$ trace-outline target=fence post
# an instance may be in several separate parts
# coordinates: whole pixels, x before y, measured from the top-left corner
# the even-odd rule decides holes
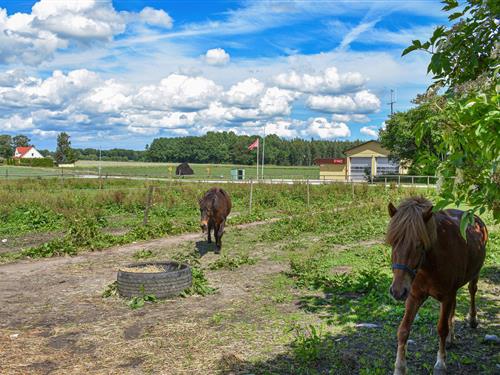
[[[307,179],[307,206],[309,210],[310,204],[310,186],[309,179]]]
[[[250,178],[250,194],[249,209],[250,215],[252,212],[252,208],[253,192],[253,178]]]
[[[414,176],[410,177],[412,178],[411,182],[412,180],[412,186],[414,186]]]
[[[430,183],[430,176],[427,176],[427,189],[429,187]]]
[[[143,224],[144,226],[148,224],[148,216],[150,208],[152,204],[152,200],[154,191],[154,186],[149,186],[147,197],[146,206],[144,212]]]
[[[354,186],[354,182],[351,177],[351,184],[352,196],[354,200],[355,192]]]
[[[387,186],[387,177],[385,177],[384,180],[384,187],[386,190]]]
[[[401,175],[398,175],[398,188],[400,188],[401,184]]]

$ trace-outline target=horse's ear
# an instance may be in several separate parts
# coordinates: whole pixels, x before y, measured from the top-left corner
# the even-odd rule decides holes
[[[392,202],[391,201],[388,205],[388,210],[390,217],[392,217],[396,214],[397,210],[395,206],[394,206]]]
[[[424,222],[428,222],[431,217],[432,217],[433,211],[433,206],[431,206],[423,210],[423,214],[422,212]]]

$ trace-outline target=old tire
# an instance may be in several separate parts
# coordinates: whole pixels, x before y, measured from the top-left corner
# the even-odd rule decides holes
[[[145,295],[153,295],[157,298],[167,298],[177,296],[192,285],[192,274],[189,265],[172,262],[154,262],[134,263],[126,267],[139,267],[149,265],[157,265],[164,268],[166,272],[151,273],[129,272],[119,270],[117,277],[117,288],[120,296],[129,298],[134,297],[139,297]]]

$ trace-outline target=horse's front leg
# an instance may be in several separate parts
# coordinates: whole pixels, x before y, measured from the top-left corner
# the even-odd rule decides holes
[[[455,317],[456,299],[453,303],[450,314],[449,313],[448,322],[449,330],[448,335],[446,341],[447,348],[449,348],[453,345],[455,341],[454,328],[455,324],[454,319],[455,321],[454,315]]]
[[[434,374],[437,375],[446,374],[446,343],[449,332],[450,331],[449,322],[450,315],[456,302],[456,297],[454,294],[452,297],[442,302],[441,303],[440,316],[438,324],[439,344],[439,349],[437,355],[437,360],[434,367]]]
[[[394,375],[402,375],[406,374],[407,367],[406,360],[406,346],[411,327],[418,310],[427,297],[424,295],[417,295],[411,294],[406,301],[404,316],[399,326],[397,334],[398,342],[397,355],[395,365]]]
[[[211,233],[212,229],[213,231],[213,224],[210,220],[208,223],[208,237],[207,241],[209,244],[212,242]]]
[[[225,221],[222,221],[216,229],[216,246],[219,253],[221,248],[222,244],[222,241],[221,241],[224,231]]]

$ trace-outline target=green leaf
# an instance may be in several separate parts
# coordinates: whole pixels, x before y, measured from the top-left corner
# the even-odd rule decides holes
[[[415,50],[423,48],[422,47],[422,43],[418,40],[413,40],[412,43],[412,45],[408,47],[402,52],[402,56],[404,56],[409,53]]]
[[[452,14],[447,18],[451,21],[461,17],[462,15],[463,17],[463,12],[457,12]]]
[[[466,239],[467,241],[466,234],[466,230],[468,226],[474,223],[474,213],[469,210],[465,211],[461,218],[460,225],[460,232],[465,241]]]

